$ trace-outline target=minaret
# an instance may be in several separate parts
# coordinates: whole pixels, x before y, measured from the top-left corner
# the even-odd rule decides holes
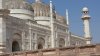
[[[51,47],[54,48],[55,46],[55,41],[54,34],[55,36],[54,31],[54,25],[53,12],[53,8],[52,1],[50,1],[50,18],[51,24],[50,22],[51,30]]]
[[[90,17],[88,13],[89,13],[89,11],[87,7],[84,7],[82,11],[83,14],[82,17],[83,22],[84,26],[84,37],[86,41],[86,44],[91,44],[91,39],[92,39],[90,34],[89,21]]]

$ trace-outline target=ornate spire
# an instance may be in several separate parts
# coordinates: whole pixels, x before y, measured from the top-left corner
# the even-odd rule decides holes
[[[66,8],[66,13],[67,25],[69,25],[69,16],[68,18],[69,14],[68,16],[68,10]]]
[[[43,1],[39,0],[35,0],[35,2],[41,3]]]

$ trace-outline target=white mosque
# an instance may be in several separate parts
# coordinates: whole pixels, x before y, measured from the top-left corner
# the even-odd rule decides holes
[[[84,26],[84,36],[82,37],[72,34],[73,33],[69,31],[68,11],[66,9],[66,17],[64,17],[56,13],[55,10],[54,6],[52,5],[52,1],[50,1],[50,4],[43,3],[42,0],[35,0],[35,2],[31,4],[27,2],[24,0],[0,0],[0,53],[10,52],[21,51],[31,50],[44,49],[50,48],[63,47],[78,45],[92,44],[91,43],[91,37],[89,27],[89,22],[90,16],[88,15],[89,11],[87,7],[84,7],[82,10],[82,14],[83,12],[82,18]]]

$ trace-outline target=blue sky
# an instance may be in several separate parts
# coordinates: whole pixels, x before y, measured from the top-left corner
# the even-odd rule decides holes
[[[89,13],[91,17],[90,22],[90,26],[91,34],[93,39],[93,43],[100,43],[100,24],[99,26],[100,22],[100,0],[52,0],[54,5],[55,5],[55,7],[57,11],[57,13],[61,14],[61,15],[65,16],[65,10],[68,9],[69,13],[70,28],[70,31],[75,34],[78,35],[83,36],[84,35],[83,28],[83,22],[81,18],[82,14],[81,11],[83,7],[88,7],[89,8],[89,12],[91,13]],[[50,0],[43,0],[43,2],[48,3],[49,3]],[[34,0],[27,0],[30,2],[34,2]]]

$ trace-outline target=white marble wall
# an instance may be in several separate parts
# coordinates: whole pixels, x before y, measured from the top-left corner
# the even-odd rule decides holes
[[[21,50],[34,50],[38,49],[38,46],[39,42],[38,41],[40,37],[44,39],[45,40],[44,47],[43,46],[44,50],[46,48],[50,48],[51,46],[50,42],[51,38],[50,40],[51,36],[51,34],[50,27],[44,26],[39,24],[35,24],[30,21],[24,21],[21,19],[9,16],[7,20],[6,18],[6,22],[7,26],[6,24],[7,30],[6,28],[7,32],[6,30],[7,35],[6,33],[7,38],[6,36],[7,40],[7,45],[8,43],[7,47],[7,51],[10,52],[12,51],[12,41],[17,40],[19,43],[20,41],[20,46]],[[64,43],[64,47],[68,45],[67,41],[68,42],[67,32],[66,31],[66,27],[56,24],[54,25],[55,27],[55,47],[59,47],[59,39],[62,39],[60,38],[64,39],[65,45]],[[84,43],[84,39],[82,39],[77,37],[76,38],[74,34],[73,36],[71,36],[70,42],[72,46],[74,42],[75,45],[76,43],[77,40],[80,44]],[[17,33],[21,35],[21,40],[16,39],[18,38],[12,39],[15,37],[13,37],[15,33]]]
[[[86,43],[85,39],[82,37],[72,34],[71,33],[70,41],[70,45],[74,46],[79,45],[85,45]]]
[[[7,42],[6,41],[7,47],[6,45],[7,49],[7,52],[11,52],[12,50],[12,42],[16,40],[16,42],[17,40],[20,46],[20,50],[22,51],[23,50],[34,50],[38,49],[39,40],[38,42],[39,38],[43,38],[45,41],[45,43],[43,43],[43,47],[44,49],[47,48],[51,48],[51,32],[50,27],[39,24],[37,24],[35,23],[34,25],[33,21],[25,19],[25,20],[18,18],[10,16],[4,21],[6,22],[4,22],[1,20],[2,23],[6,23],[6,35],[3,35],[7,37],[5,37]],[[63,25],[57,22],[55,22],[54,25],[54,29],[55,35],[54,33],[55,38],[54,36],[55,42],[55,47],[59,47],[60,44],[63,44],[63,43],[59,43],[61,38],[65,40],[63,41],[66,43],[64,43],[63,47],[67,46],[68,44],[68,35],[67,37],[68,33],[66,32],[67,30],[67,26],[65,25]],[[74,42],[75,44],[77,40],[79,43],[80,41],[80,44],[84,43],[84,39],[78,38],[74,35],[72,36],[71,34],[70,42],[72,46]],[[20,37],[16,36],[18,37],[15,37],[14,37],[16,33],[20,35]],[[5,26],[4,24],[3,28]],[[20,39],[18,39],[16,38],[19,37],[18,38]],[[3,30],[2,28],[1,31]]]

